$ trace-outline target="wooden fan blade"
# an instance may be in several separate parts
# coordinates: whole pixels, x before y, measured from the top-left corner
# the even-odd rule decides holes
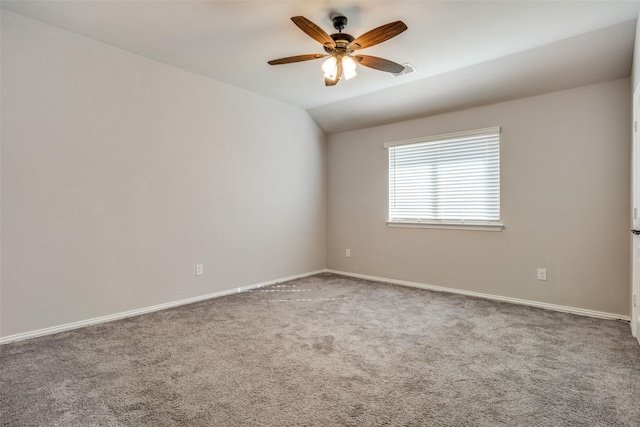
[[[394,62],[386,59],[373,56],[365,55],[355,55],[354,58],[358,64],[371,68],[382,71],[393,73],[399,73],[404,70],[404,66]]]
[[[397,21],[378,27],[362,35],[351,42],[348,49],[355,50],[366,48],[381,43],[394,37],[407,30],[407,26],[401,21]]]
[[[322,54],[304,54],[306,55],[301,55],[286,57],[268,61],[268,64],[273,65],[285,64],[305,61],[318,59],[327,56]]]
[[[309,20],[301,16],[295,16],[290,19],[304,32],[312,38],[320,43],[331,47],[335,47],[335,41],[323,30],[318,26]]]
[[[342,62],[339,60],[336,65],[337,65],[337,71],[335,80],[332,80],[325,77],[325,85],[328,86],[334,86],[339,82],[343,72],[343,69]]]

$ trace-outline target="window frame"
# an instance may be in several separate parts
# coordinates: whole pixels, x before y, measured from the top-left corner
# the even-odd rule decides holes
[[[391,193],[390,164],[391,156],[389,153],[389,148],[400,146],[413,145],[417,144],[441,141],[450,139],[470,137],[493,134],[498,134],[498,158],[501,159],[502,150],[501,127],[496,126],[486,128],[431,136],[388,142],[384,144],[384,148],[388,151],[387,158],[387,218],[386,225],[390,227],[411,228],[429,228],[484,231],[501,231],[504,227],[502,220],[502,193],[500,188],[499,199],[500,218],[497,220],[471,220],[455,219],[451,220],[429,219],[403,220],[391,220]],[[500,172],[501,166],[501,160],[498,167],[498,172]]]

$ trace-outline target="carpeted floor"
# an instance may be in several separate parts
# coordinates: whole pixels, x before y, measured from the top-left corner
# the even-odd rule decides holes
[[[0,347],[0,425],[5,426],[500,426],[640,426],[640,347],[631,336],[628,323],[602,320],[461,296],[364,281],[331,274],[324,274],[141,316],[6,345]]]

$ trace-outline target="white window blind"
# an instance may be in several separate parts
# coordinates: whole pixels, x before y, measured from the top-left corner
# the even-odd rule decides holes
[[[500,127],[490,128],[385,144],[389,151],[389,223],[470,224],[498,224],[500,219]]]

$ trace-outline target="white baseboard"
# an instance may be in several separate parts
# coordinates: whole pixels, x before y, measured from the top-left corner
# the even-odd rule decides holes
[[[92,325],[135,316],[219,297],[309,276],[325,272],[379,282],[383,282],[435,291],[452,293],[499,301],[540,308],[556,311],[604,319],[630,321],[630,316],[546,303],[482,293],[413,282],[366,275],[329,269],[325,269],[272,280],[250,285],[165,303],[80,321],[7,336],[0,338],[0,345],[8,343],[66,331]]]
[[[48,335],[92,325],[111,321],[140,315],[161,310],[188,304],[250,290],[283,282],[305,277],[324,272],[326,270],[320,270],[311,272],[272,280],[250,285],[217,292],[156,305],[123,312],[60,325],[32,331],[16,334],[4,337],[0,337],[0,345],[12,342]]]
[[[325,272],[369,280],[379,282],[383,282],[412,287],[442,292],[452,293],[499,301],[562,312],[592,317],[613,320],[620,320],[630,322],[630,317],[622,315],[572,307],[528,300],[514,298],[482,293],[451,288],[406,281],[359,274],[335,270],[326,269]]]

